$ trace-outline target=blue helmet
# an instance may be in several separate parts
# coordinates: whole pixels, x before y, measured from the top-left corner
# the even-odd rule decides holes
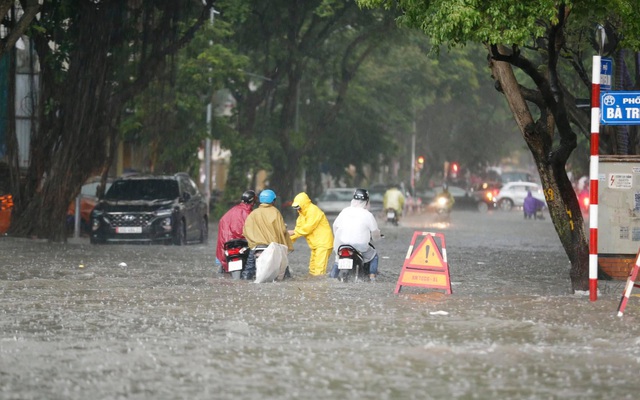
[[[274,191],[269,189],[266,189],[261,192],[259,196],[260,203],[270,204],[274,202],[276,198],[276,195]]]

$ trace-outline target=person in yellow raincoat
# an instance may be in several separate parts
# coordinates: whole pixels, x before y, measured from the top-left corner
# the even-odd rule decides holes
[[[399,189],[399,184],[392,184],[390,188],[386,191],[383,197],[383,209],[386,210],[389,208],[396,210],[397,216],[401,216],[402,214],[405,202],[405,197]]]
[[[317,205],[313,204],[308,196],[305,192],[300,192],[294,199],[291,206],[298,211],[295,229],[289,232],[294,243],[299,237],[305,237],[311,250],[309,266],[309,273],[313,276],[319,276],[327,274],[327,265],[333,250],[333,234],[332,229],[323,211]]]
[[[260,204],[258,208],[252,211],[246,218],[243,229],[243,235],[246,239],[251,249],[247,261],[246,267],[243,271],[242,279],[253,279],[256,273],[255,258],[255,252],[253,249],[258,245],[268,245],[273,242],[287,246],[289,252],[293,251],[293,244],[285,223],[280,211],[274,205],[276,198],[275,191],[268,189],[260,191],[259,198]]]

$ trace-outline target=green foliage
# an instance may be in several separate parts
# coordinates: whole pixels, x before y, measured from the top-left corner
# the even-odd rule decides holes
[[[399,18],[400,24],[420,29],[427,34],[436,46],[444,44],[454,46],[470,42],[494,44],[523,45],[531,43],[531,38],[544,37],[548,26],[558,23],[557,9],[561,5],[566,5],[568,11],[578,19],[593,27],[595,23],[605,24],[609,22],[615,25],[622,38],[621,46],[635,50],[640,50],[640,22],[637,16],[637,0],[613,0],[604,2],[597,0],[567,1],[545,0],[530,1],[508,0],[484,1],[452,0],[419,1],[411,0],[356,0],[362,7],[372,7],[401,8],[404,14]]]
[[[336,129],[335,120],[345,106],[345,89],[357,74],[361,57],[366,58],[368,47],[374,45],[381,25],[376,12],[361,12],[353,2],[318,0],[305,2],[275,1],[267,3],[253,0],[219,3],[222,14],[236,29],[233,41],[239,50],[251,60],[245,70],[250,77],[252,85],[236,82],[230,86],[238,102],[238,129],[242,142],[247,143],[254,138],[260,144],[247,152],[243,171],[262,165],[275,172],[269,180],[286,197],[300,171],[322,161],[327,151],[331,152],[336,143],[327,140]],[[244,7],[244,11],[238,13],[236,5]],[[227,12],[226,6],[233,8]],[[342,156],[341,165],[346,160]]]
[[[244,77],[240,72],[246,63],[246,57],[236,54],[231,47],[226,46],[223,42],[231,33],[229,24],[219,19],[213,24],[207,24],[196,34],[194,38],[176,57],[173,64],[168,64],[164,74],[157,77],[152,84],[131,103],[129,108],[134,111],[124,118],[121,127],[123,138],[150,149],[148,156],[150,165],[156,172],[197,171],[200,163],[197,157],[197,150],[208,134],[208,128],[206,124],[206,108],[216,90],[222,89],[229,80],[243,81]],[[213,133],[219,135],[219,129],[211,129]]]

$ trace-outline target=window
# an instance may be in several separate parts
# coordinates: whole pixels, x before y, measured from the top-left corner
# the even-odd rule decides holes
[[[114,182],[105,195],[105,200],[144,200],[173,199],[179,197],[178,183],[174,180],[162,179],[136,179],[134,180],[122,180]]]

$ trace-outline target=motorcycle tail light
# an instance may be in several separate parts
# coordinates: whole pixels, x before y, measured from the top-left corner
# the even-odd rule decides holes
[[[232,256],[237,255],[241,253],[241,248],[232,248],[227,250],[227,255]]]
[[[583,205],[584,207],[588,207],[590,203],[590,201],[589,197],[584,197],[582,200]]]
[[[342,257],[351,257],[353,254],[353,252],[347,249],[341,249],[340,252],[339,256]]]

